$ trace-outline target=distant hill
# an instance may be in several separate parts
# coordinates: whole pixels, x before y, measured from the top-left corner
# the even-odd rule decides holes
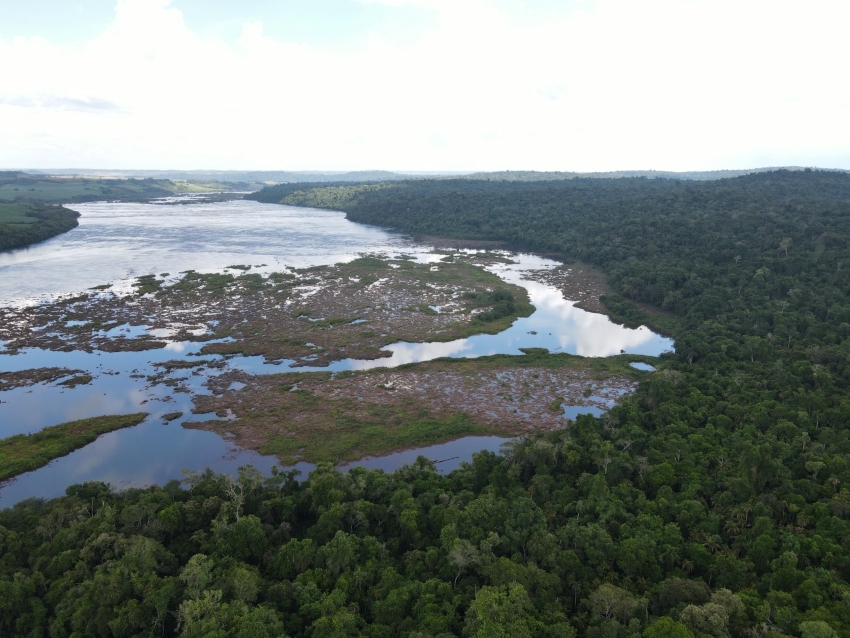
[[[78,177],[28,173],[16,171],[0,172],[0,201],[28,201],[48,203],[62,203],[104,201],[144,201],[186,193],[201,193],[231,190],[233,186],[242,186],[244,191],[249,189],[247,184],[227,184],[219,182],[181,181],[148,178],[142,179],[125,179],[113,177]]]
[[[110,169],[28,169],[29,174],[113,178],[137,178],[207,182],[222,182],[256,188],[272,184],[339,184],[398,181],[424,179],[467,179],[501,181],[520,181],[525,182],[563,180],[581,178],[626,178],[643,177],[653,179],[675,179],[707,181],[780,170],[800,171],[807,167],[788,166],[706,171],[691,171],[631,170],[598,172],[542,171],[510,170],[485,172],[441,171],[397,172],[382,170],[348,171],[272,171],[204,170],[132,170]],[[816,169],[820,170],[849,172],[842,169]]]
[[[706,171],[687,171],[683,172],[648,170],[636,170],[601,172],[571,172],[511,171],[483,172],[469,174],[466,178],[499,181],[549,181],[582,178],[632,178],[636,177],[691,180],[715,180],[742,176],[748,174],[770,172],[781,170],[797,171],[806,170],[806,167],[792,166],[790,167],[768,167],[745,169],[737,169]],[[816,169],[820,170],[834,170],[840,172],[849,172],[842,169]]]
[[[418,177],[414,175],[379,170],[340,172],[328,171],[324,172],[308,171],[242,171],[220,170],[126,170],[104,169],[51,169],[49,170],[32,170],[28,172],[53,175],[72,175],[123,178],[142,178],[253,183],[261,184],[268,183],[281,183],[370,182],[403,180]]]

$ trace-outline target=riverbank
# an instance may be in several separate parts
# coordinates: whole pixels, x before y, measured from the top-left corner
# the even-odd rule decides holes
[[[79,214],[62,206],[48,205],[31,202],[0,202],[0,251],[25,247],[45,240],[68,231],[78,226]]]
[[[570,262],[557,268],[527,272],[527,278],[555,287],[568,299],[576,301],[575,306],[589,312],[603,314],[616,322],[631,326],[645,325],[655,331],[671,337],[679,325],[679,320],[673,314],[650,304],[630,301],[618,296],[609,285],[607,275],[599,270],[581,262]]]

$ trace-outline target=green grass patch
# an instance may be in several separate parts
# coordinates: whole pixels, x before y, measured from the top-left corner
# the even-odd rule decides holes
[[[368,406],[366,415],[359,417],[338,417],[326,428],[309,432],[302,432],[297,436],[277,435],[259,449],[260,453],[277,455],[284,464],[306,461],[316,463],[324,461],[335,462],[353,460],[367,456],[378,456],[403,449],[434,444],[470,435],[486,435],[499,434],[496,430],[472,421],[466,414],[460,413],[444,418],[427,417],[416,419],[397,411],[397,406],[376,404]]]
[[[133,285],[136,289],[137,294],[142,295],[159,291],[162,285],[162,282],[156,278],[156,275],[144,275],[137,278]]]
[[[634,362],[642,362],[658,367],[660,362],[659,358],[645,355],[627,354],[615,355],[607,357],[585,357],[564,353],[551,353],[544,348],[527,348],[522,356],[502,354],[469,359],[459,358],[441,358],[426,362],[405,364],[398,367],[399,370],[415,369],[424,373],[438,374],[440,370],[451,370],[455,372],[474,374],[490,370],[531,367],[540,368],[588,370],[607,376],[619,376],[637,380],[644,379],[648,372],[635,369],[630,364]],[[373,369],[373,370],[358,372],[358,374],[373,374],[386,369]]]
[[[31,435],[20,434],[0,441],[0,480],[4,480],[25,472],[34,470],[47,464],[52,460],[66,455],[94,441],[101,435],[112,431],[139,424],[147,417],[147,413],[96,417],[75,421],[50,427]]]

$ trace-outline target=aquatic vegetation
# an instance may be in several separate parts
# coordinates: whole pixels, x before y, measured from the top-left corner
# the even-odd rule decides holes
[[[290,373],[254,376],[232,371],[206,381],[213,394],[195,396],[196,413],[214,413],[227,419],[185,423],[186,427],[200,428],[226,435],[242,447],[276,455],[287,466],[301,460],[312,462],[353,460],[366,455],[374,456],[405,448],[441,442],[472,434],[522,435],[537,430],[563,429],[569,424],[560,405],[574,406],[578,412],[604,411],[636,387],[642,373],[629,366],[629,361],[654,359],[632,355],[590,359],[563,354],[552,355],[544,349],[520,357],[503,355],[470,359],[442,359],[390,368],[341,373]],[[229,389],[234,380],[239,382],[239,390]]]
[[[380,348],[397,341],[449,341],[475,334],[497,334],[519,318],[534,312],[523,287],[506,284],[496,275],[481,268],[473,254],[437,266],[406,261],[363,257],[344,264],[271,275],[185,272],[179,280],[170,283],[153,274],[136,278],[131,296],[100,290],[34,307],[0,309],[0,336],[11,350],[32,346],[56,350],[140,351],[164,347],[165,342],[154,334],[170,334],[172,338],[202,342],[201,353],[262,355],[268,360],[293,359],[301,365],[324,365],[343,358],[374,359],[390,355]],[[108,331],[122,325],[145,328],[131,337],[117,339]],[[442,312],[431,311],[429,306],[439,306]]]

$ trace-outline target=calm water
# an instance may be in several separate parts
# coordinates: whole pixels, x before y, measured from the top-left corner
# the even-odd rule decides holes
[[[69,293],[142,275],[169,272],[173,274],[186,270],[215,271],[235,264],[279,266],[305,267],[351,260],[363,252],[398,252],[411,244],[402,236],[373,227],[347,222],[342,213],[236,200],[211,204],[157,205],[130,203],[92,203],[67,205],[81,214],[78,227],[67,233],[27,249],[0,252],[0,303],[38,300],[60,293]]]
[[[273,271],[283,266],[302,267],[350,260],[364,253],[409,254],[424,262],[437,261],[443,256],[429,254],[429,248],[382,229],[348,222],[342,213],[241,201],[173,206],[143,204],[103,203],[72,205],[81,215],[79,228],[30,249],[0,253],[0,304],[33,303],[107,283],[126,289],[134,276],[187,270],[216,271],[234,264],[252,264],[260,271]],[[142,425],[107,434],[92,444],[0,487],[0,508],[31,496],[51,497],[63,494],[68,484],[97,479],[117,486],[158,484],[181,476],[181,468],[232,471],[248,462],[266,472],[277,459],[239,448],[215,434],[181,427],[186,419],[196,420],[190,396],[163,385],[147,388],[144,377],[160,372],[155,364],[189,355],[199,344],[175,342],[160,350],[130,353],[80,352],[62,353],[31,349],[14,356],[0,356],[0,370],[9,371],[51,366],[88,370],[94,377],[92,384],[71,389],[42,384],[0,393],[0,438],[90,416],[145,411],[152,414]],[[587,356],[605,356],[621,352],[655,355],[672,348],[672,342],[644,328],[632,329],[613,324],[606,317],[577,309],[553,287],[521,279],[523,270],[552,267],[558,263],[531,255],[513,255],[516,264],[492,267],[503,279],[526,287],[537,310],[499,335],[482,335],[445,343],[399,343],[391,345],[392,357],[374,361],[343,360],[322,369],[341,370],[392,366],[444,356],[473,357],[499,353],[520,354],[519,348],[540,347]],[[392,470],[422,454],[438,462],[438,470],[448,472],[479,449],[496,450],[504,440],[497,437],[466,437],[457,441],[360,461],[355,464]],[[260,357],[227,358],[228,365],[253,373],[282,372],[290,362],[271,365]],[[205,393],[201,383],[221,369],[198,368],[171,372],[195,393]],[[184,416],[164,424],[162,415],[182,411]],[[598,409],[572,408],[577,410],[599,413]]]

